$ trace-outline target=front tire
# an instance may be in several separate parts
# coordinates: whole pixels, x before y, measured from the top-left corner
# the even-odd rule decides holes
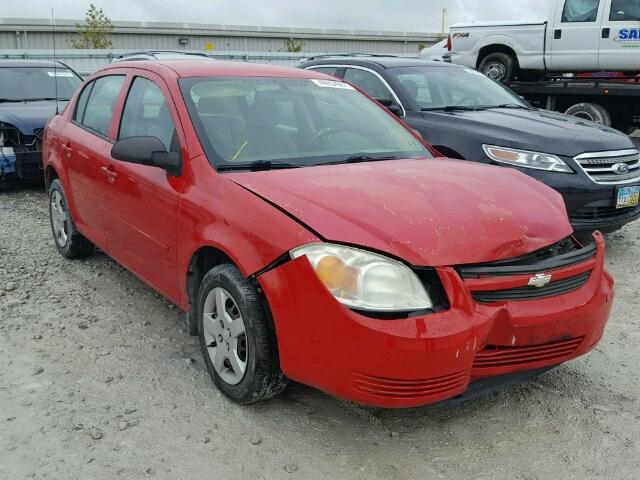
[[[286,389],[287,381],[280,370],[275,333],[267,316],[256,288],[247,280],[234,265],[224,264],[212,268],[205,276],[200,287],[197,300],[198,332],[201,348],[209,374],[219,390],[234,401],[241,404],[249,404],[272,398]]]
[[[59,179],[54,179],[49,188],[49,202],[50,220],[55,244],[59,252],[67,259],[74,259],[88,257],[94,252],[94,245],[88,240],[77,230],[68,207],[67,199]]]
[[[500,52],[495,52],[489,54],[483,58],[479,66],[479,71],[491,79],[497,82],[507,82],[514,79],[516,71],[516,61],[511,55]]]

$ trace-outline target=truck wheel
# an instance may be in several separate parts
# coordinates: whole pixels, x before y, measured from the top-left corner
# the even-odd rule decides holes
[[[49,188],[49,205],[51,225],[55,243],[58,250],[64,257],[70,259],[83,258],[91,255],[94,251],[94,245],[88,240],[77,230],[68,207],[66,196],[59,180],[55,178]]]
[[[198,325],[200,344],[208,371],[219,390],[233,400],[241,404],[249,404],[274,397],[285,389],[287,381],[280,369],[274,329],[266,313],[256,288],[244,278],[239,270],[231,264],[224,264],[212,268],[205,276],[199,289],[197,305]]]
[[[511,81],[515,75],[516,69],[516,63],[514,58],[508,54],[500,52],[494,52],[484,57],[479,66],[479,71],[491,79],[498,82],[504,82]]]
[[[575,105],[574,105],[565,111],[565,114],[570,115],[598,123],[608,127],[611,126],[612,121],[610,113],[605,108],[600,105],[592,103],[580,103]]]

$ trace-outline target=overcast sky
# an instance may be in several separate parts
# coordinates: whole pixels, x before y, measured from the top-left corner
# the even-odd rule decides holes
[[[113,20],[162,21],[248,25],[407,31],[436,32],[440,30],[442,8],[448,8],[448,23],[476,20],[528,20],[546,17],[549,0],[320,0],[314,1],[300,0],[92,0]],[[54,8],[56,17],[68,19],[82,18],[90,2],[83,0],[0,0],[2,17],[50,17],[50,9]]]

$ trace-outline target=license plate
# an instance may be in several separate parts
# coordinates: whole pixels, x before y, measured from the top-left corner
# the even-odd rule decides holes
[[[640,196],[640,185],[636,186],[622,187],[618,190],[616,209],[624,208],[639,206]]]

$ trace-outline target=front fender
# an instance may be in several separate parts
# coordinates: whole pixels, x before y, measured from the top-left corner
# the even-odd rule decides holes
[[[248,277],[262,270],[290,250],[298,246],[319,241],[318,237],[312,233],[303,225],[254,194],[220,175],[200,171],[190,177],[202,185],[193,185],[187,188],[180,202],[177,226],[179,238],[177,253],[178,270],[181,274],[182,296],[184,306],[188,304],[187,279],[189,267],[195,254],[203,247],[212,247],[225,254],[240,270],[244,277]],[[200,165],[207,160],[201,158],[192,165],[197,172],[201,167],[211,170],[210,165]]]

